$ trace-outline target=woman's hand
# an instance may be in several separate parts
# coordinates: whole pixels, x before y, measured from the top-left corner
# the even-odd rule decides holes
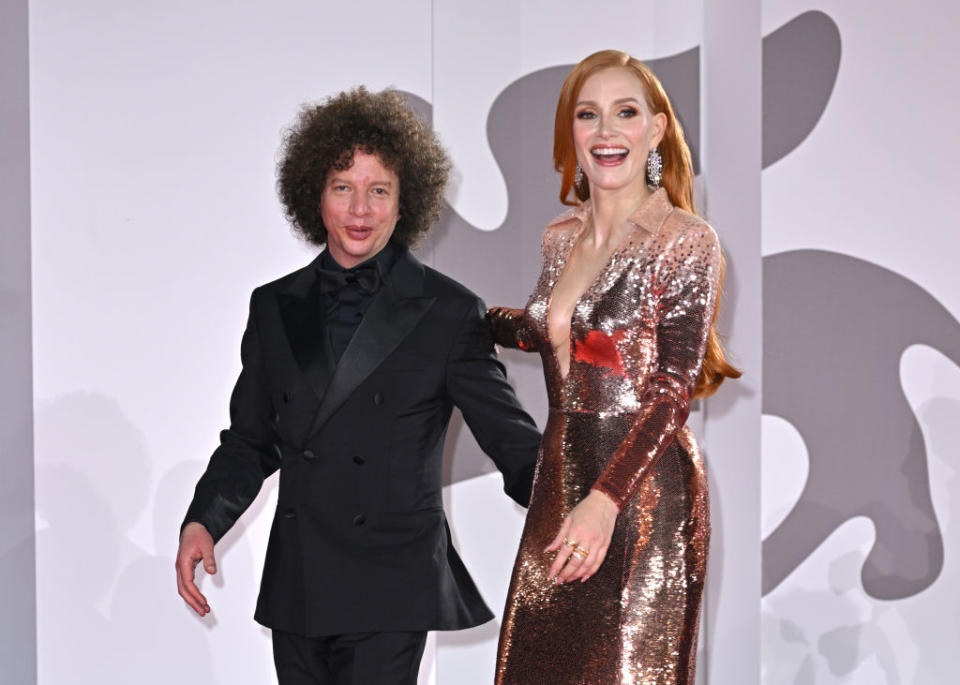
[[[587,497],[578,504],[564,520],[557,536],[544,552],[558,552],[549,573],[549,577],[556,578],[558,582],[585,581],[594,575],[604,561],[611,539],[617,515],[619,511],[617,506],[611,498],[598,490],[591,490]]]

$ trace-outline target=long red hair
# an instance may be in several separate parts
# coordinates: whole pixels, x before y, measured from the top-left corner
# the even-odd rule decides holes
[[[663,167],[661,183],[673,205],[691,213],[695,213],[693,190],[693,168],[691,156],[680,122],[675,115],[668,97],[660,81],[647,66],[624,52],[613,50],[604,50],[588,56],[574,67],[565,79],[557,105],[554,138],[554,166],[561,175],[560,201],[568,205],[577,205],[589,199],[589,186],[585,179],[580,185],[575,183],[575,172],[577,164],[572,128],[575,107],[581,88],[588,77],[600,70],[612,67],[625,67],[635,74],[643,83],[646,102],[652,113],[663,113],[667,119],[663,137],[659,145]],[[708,336],[704,360],[693,397],[704,397],[714,394],[725,378],[738,378],[742,374],[726,360],[724,350],[714,325],[719,307],[716,308]],[[721,270],[718,303],[722,294],[723,274]]]

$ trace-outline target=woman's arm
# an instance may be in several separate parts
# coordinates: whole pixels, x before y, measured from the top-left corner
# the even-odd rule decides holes
[[[493,307],[487,310],[486,318],[489,323],[493,337],[495,343],[504,347],[520,349],[526,351],[537,351],[537,346],[531,331],[524,319],[524,310],[502,307]]]
[[[722,258],[719,243],[713,230],[705,223],[694,230],[682,235],[671,248],[670,258],[676,264],[661,287],[663,294],[658,308],[659,320],[657,327],[657,369],[647,381],[641,400],[642,409],[626,437],[619,446],[592,488],[609,496],[621,510],[688,418],[690,405],[702,364],[708,334],[712,323],[722,266]]]

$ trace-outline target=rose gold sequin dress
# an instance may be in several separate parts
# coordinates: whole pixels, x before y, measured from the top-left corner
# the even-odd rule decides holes
[[[499,344],[541,352],[550,406],[531,503],[513,573],[500,636],[496,682],[505,685],[538,685],[636,683],[665,685],[694,683],[696,642],[710,531],[706,476],[699,450],[685,422],[702,361],[723,262],[714,230],[698,217],[673,207],[662,188],[654,193],[630,219],[634,229],[574,306],[571,329],[569,374],[563,378],[548,335],[547,316],[551,295],[569,253],[590,215],[589,203],[566,212],[548,226],[543,238],[543,271],[525,310],[494,308],[489,316]],[[605,561],[596,574],[585,583],[555,584],[547,575],[554,556],[543,551],[557,533],[563,518],[593,487],[611,496],[621,509]]]

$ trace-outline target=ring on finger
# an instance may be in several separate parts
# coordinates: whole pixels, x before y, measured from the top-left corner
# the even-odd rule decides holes
[[[579,560],[583,561],[589,554],[582,548],[576,545],[572,551],[571,555]]]
[[[567,538],[564,538],[563,543],[564,545],[569,546],[573,548],[577,548],[579,547],[578,543]]]

